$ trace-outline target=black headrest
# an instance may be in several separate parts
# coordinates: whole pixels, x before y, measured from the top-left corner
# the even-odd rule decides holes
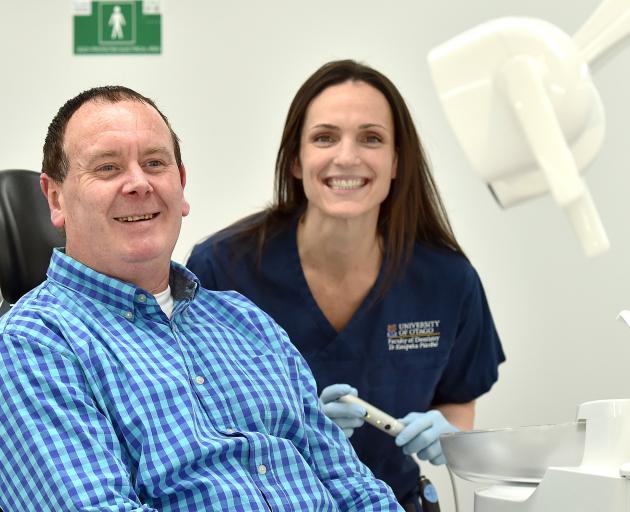
[[[8,301],[2,299],[2,297],[0,297],[0,316],[4,315],[5,313],[9,311],[10,307]]]
[[[61,233],[52,226],[47,202],[41,191],[39,183],[39,173],[25,170],[0,170],[0,288],[2,296],[10,303],[14,303],[24,294],[45,280],[45,275],[53,248],[65,245]]]

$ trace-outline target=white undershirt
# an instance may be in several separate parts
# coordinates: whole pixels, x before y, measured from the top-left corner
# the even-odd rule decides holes
[[[174,305],[174,300],[171,291],[170,286],[166,286],[168,287],[162,292],[158,293],[154,295],[156,300],[161,308],[168,318],[171,318]]]

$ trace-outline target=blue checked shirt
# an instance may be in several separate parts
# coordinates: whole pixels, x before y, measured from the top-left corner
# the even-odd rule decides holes
[[[47,281],[25,296],[0,322],[0,506],[6,511],[282,511],[400,511],[391,491],[361,464],[341,431],[319,411],[314,381],[308,367],[282,331],[268,316],[235,292],[211,292],[199,287],[195,276],[179,264],[172,264],[170,285],[176,302],[171,320],[163,313],[152,295],[137,287],[95,272],[59,251],[53,252]]]

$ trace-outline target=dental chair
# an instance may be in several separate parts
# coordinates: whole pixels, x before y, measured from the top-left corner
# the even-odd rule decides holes
[[[48,204],[39,186],[39,173],[26,170],[2,170],[0,174],[0,315],[4,314],[21,296],[43,282],[53,248],[65,245],[63,237],[51,224]]]

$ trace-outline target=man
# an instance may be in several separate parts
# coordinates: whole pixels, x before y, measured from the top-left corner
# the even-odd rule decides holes
[[[211,292],[201,288],[192,272],[169,260],[189,206],[183,194],[186,177],[178,141],[167,120],[150,99],[121,86],[90,89],[67,102],[53,119],[45,142],[41,185],[50,206],[52,223],[67,234],[65,251],[55,249],[45,282],[22,299],[0,322],[0,506],[7,510],[313,511],[326,510],[399,510],[391,491],[360,464],[342,433],[319,410],[313,379],[306,365],[283,332],[270,318],[238,294]]]

